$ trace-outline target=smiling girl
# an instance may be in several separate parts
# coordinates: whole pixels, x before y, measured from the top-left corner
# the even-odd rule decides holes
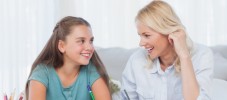
[[[108,80],[109,82],[108,76],[105,70],[104,66],[99,57],[94,49],[93,42],[94,38],[92,32],[90,24],[85,20],[81,18],[69,16],[64,18],[58,22],[53,31],[53,33],[46,45],[42,51],[36,59],[32,66],[31,72],[28,79],[26,87],[26,92],[28,100],[95,100],[93,99],[100,100],[110,100],[111,98],[108,86]]]

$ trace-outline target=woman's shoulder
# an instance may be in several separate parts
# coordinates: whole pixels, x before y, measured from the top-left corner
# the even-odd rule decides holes
[[[206,68],[213,68],[213,54],[212,50],[208,47],[204,45],[200,44],[195,44],[194,46],[194,50],[192,55],[192,59],[193,65],[195,69],[193,70],[197,71],[202,70]]]
[[[193,56],[199,56],[197,57],[204,56],[208,56],[212,57],[213,55],[213,53],[211,49],[207,46],[201,44],[195,43],[193,46],[193,51],[192,52]]]
[[[128,60],[127,64],[125,65],[136,69],[135,70],[139,69],[137,68],[145,68],[143,67],[137,67],[140,66],[147,66],[147,65],[149,62],[149,55],[147,51],[143,48],[138,48],[130,57]]]
[[[130,59],[137,59],[135,60],[142,59],[147,59],[148,55],[147,51],[146,50],[142,48],[137,48],[139,49],[135,50],[134,54],[133,52],[132,55],[131,54]]]

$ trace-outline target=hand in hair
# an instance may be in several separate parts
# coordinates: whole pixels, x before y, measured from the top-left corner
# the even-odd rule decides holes
[[[174,32],[169,34],[168,39],[170,43],[171,44],[173,45],[177,54],[180,59],[185,58],[191,57],[190,56],[190,55],[189,51],[187,47],[186,40],[186,34],[184,30],[178,30]]]

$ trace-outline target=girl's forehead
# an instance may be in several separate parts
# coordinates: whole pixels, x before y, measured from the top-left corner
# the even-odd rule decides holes
[[[79,25],[81,26],[76,26],[72,27],[71,31],[70,32],[69,36],[71,36],[75,38],[80,37],[89,38],[93,38],[93,35],[90,27],[83,25]]]

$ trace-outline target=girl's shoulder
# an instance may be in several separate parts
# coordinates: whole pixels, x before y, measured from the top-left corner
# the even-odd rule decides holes
[[[88,65],[84,65],[82,66],[80,71],[95,70],[96,68],[96,67],[92,61],[90,61]]]
[[[35,80],[40,82],[44,85],[46,86],[44,87],[48,87],[49,81],[51,74],[53,74],[53,72],[51,72],[51,66],[49,66],[45,64],[38,64],[34,70],[32,71],[31,75],[28,80]]]
[[[40,71],[49,72],[53,67],[52,66],[41,63],[42,64],[38,64],[34,70],[35,71]]]

